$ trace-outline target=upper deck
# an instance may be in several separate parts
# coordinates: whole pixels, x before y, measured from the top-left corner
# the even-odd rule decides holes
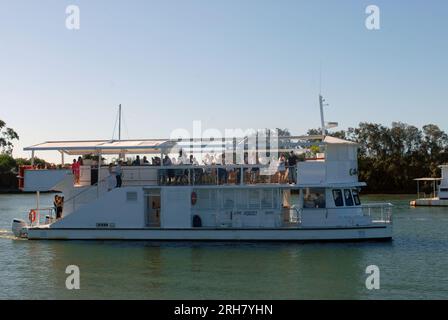
[[[257,140],[255,149],[247,148],[247,139],[216,140],[190,139],[186,141],[161,139],[116,141],[78,141],[48,142],[30,147],[24,149],[32,152],[33,159],[36,152],[55,151],[60,152],[63,172],[62,177],[73,173],[70,165],[65,163],[64,156],[87,155],[96,155],[97,159],[102,159],[103,155],[117,155],[122,165],[117,169],[116,158],[113,164],[105,165],[102,160],[100,167],[97,160],[80,166],[78,178],[75,182],[75,187],[83,187],[95,185],[99,182],[113,187],[114,183],[113,179],[119,171],[123,186],[177,186],[182,185],[203,186],[248,185],[273,184],[297,186],[323,186],[331,184],[358,184],[357,147],[355,143],[331,137],[314,136],[298,137],[277,137],[276,147],[263,145]],[[28,191],[44,191],[57,184],[58,179],[61,180],[61,170],[38,170],[34,167],[30,167],[21,175],[24,180],[23,190]],[[152,163],[143,160],[137,161],[128,156],[137,155],[153,156]],[[290,161],[292,156],[295,161]],[[172,157],[178,154],[178,158]]]

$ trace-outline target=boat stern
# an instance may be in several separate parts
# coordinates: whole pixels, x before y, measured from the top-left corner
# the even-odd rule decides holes
[[[15,237],[20,238],[27,238],[28,236],[28,230],[30,226],[27,223],[27,222],[21,219],[13,219],[12,226],[12,231]]]

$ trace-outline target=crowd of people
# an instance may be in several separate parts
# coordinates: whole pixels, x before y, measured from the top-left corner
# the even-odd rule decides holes
[[[133,161],[125,162],[118,160],[115,165],[109,164],[109,175],[107,179],[108,189],[121,188],[123,181],[123,166],[162,166],[158,177],[160,185],[183,185],[191,183],[198,184],[240,184],[241,180],[241,174],[244,174],[244,182],[252,184],[265,182],[278,183],[288,183],[293,184],[297,182],[297,169],[298,158],[292,150],[288,155],[281,153],[278,160],[269,159],[262,161],[256,157],[252,157],[249,161],[249,156],[246,152],[244,156],[244,168],[237,166],[229,166],[226,162],[226,154],[224,153],[219,156],[207,154],[203,157],[201,163],[196,158],[192,153],[189,157],[183,150],[180,150],[177,158],[166,155],[162,158],[158,157],[153,157],[150,162],[146,156],[141,158],[138,154]],[[80,168],[83,164],[83,158],[73,159],[72,169],[76,185],[80,183]],[[268,173],[262,173],[260,168],[274,168]],[[189,169],[184,166],[197,166],[197,168]],[[166,167],[182,166],[185,168],[166,168]]]
[[[226,166],[226,154],[224,153],[218,156],[208,154],[204,155],[201,165],[194,155],[187,157],[181,149],[177,158],[170,158],[167,154],[162,161],[163,167],[186,165],[198,166],[202,165],[202,167],[191,170],[185,169],[162,169],[159,178],[161,184],[185,184],[192,181],[196,184],[206,184],[216,182],[218,184],[226,184],[230,183],[239,184],[241,180],[241,167]],[[276,171],[273,178],[269,175],[261,176],[260,167],[273,165],[269,162],[263,163],[258,159],[250,161],[247,152],[244,157],[244,165],[252,164],[252,166],[243,168],[244,180],[248,183],[255,183],[273,181],[279,183],[288,183],[292,184],[297,182],[297,166],[298,158],[292,150],[289,155],[281,154],[278,162],[274,163]],[[217,166],[217,168],[212,167]]]

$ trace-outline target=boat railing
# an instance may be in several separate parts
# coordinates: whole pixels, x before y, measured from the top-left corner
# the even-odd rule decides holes
[[[108,191],[108,182],[109,176],[92,185],[85,188],[68,199],[64,200],[64,214],[68,214],[77,210],[79,207],[99,198],[102,195]]]
[[[301,224],[302,222],[302,218],[303,208],[299,208],[296,206],[292,206],[291,208],[293,213],[291,216],[290,223],[297,224]]]
[[[285,184],[289,183],[288,170],[295,170],[297,167],[287,167],[282,176],[277,168],[270,165],[176,165],[174,166],[163,166],[158,168],[158,184],[162,186],[171,185],[240,185],[249,184],[272,183],[281,183]]]
[[[364,216],[370,217],[374,223],[375,222],[390,223],[392,222],[392,211],[393,205],[390,203],[370,203],[368,204],[363,204],[362,207],[363,212]]]
[[[33,226],[38,226],[44,224],[48,224],[55,220],[55,208],[53,207],[49,207],[47,208],[35,208],[30,210],[29,213],[29,218],[30,226],[35,227]]]

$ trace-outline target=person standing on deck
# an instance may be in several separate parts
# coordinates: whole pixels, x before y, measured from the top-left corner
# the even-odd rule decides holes
[[[120,162],[119,160],[115,169],[116,181],[116,186],[117,188],[121,188],[122,184],[122,174],[121,159]]]
[[[107,180],[108,192],[115,188],[116,186],[116,177],[114,173],[113,172],[113,167],[112,162],[109,166],[108,170],[109,172],[109,177],[108,175]]]
[[[286,178],[286,159],[284,155],[282,154],[281,154],[278,165],[278,183],[284,183]]]
[[[298,159],[293,150],[292,152],[291,150],[290,155],[288,160],[289,172],[289,183],[292,184],[296,184],[297,182],[297,165]]]
[[[79,184],[80,180],[80,166],[79,161],[78,163],[76,159],[73,159],[73,163],[71,167],[73,175],[74,175],[74,181],[75,185]]]

